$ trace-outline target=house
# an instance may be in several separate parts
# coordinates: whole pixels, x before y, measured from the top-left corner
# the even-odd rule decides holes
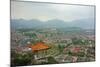
[[[69,50],[73,53],[77,53],[81,51],[81,48],[79,47],[73,47]]]

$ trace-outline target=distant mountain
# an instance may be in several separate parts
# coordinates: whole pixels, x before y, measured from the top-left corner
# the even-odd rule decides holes
[[[15,20],[11,20],[11,28],[17,29],[20,28],[48,28],[57,27],[55,28],[66,27],[67,25],[67,23],[61,20],[56,20],[58,19],[54,20],[50,20],[46,22],[44,22],[37,20],[30,20],[18,19],[19,20],[13,19]]]
[[[31,20],[17,19],[12,19],[11,22],[11,28],[15,29],[22,28],[54,28],[52,27],[59,28],[72,27],[77,27],[85,29],[94,29],[94,26],[95,22],[94,24],[94,19],[90,18],[92,19],[85,19],[75,20],[71,22],[66,22],[62,20],[55,19],[53,20],[49,20],[45,22],[40,21],[35,19]]]
[[[37,20],[30,20],[18,19],[17,20],[15,19],[13,20],[11,20],[11,28],[16,28],[14,29],[21,28],[33,28],[41,26],[43,23],[41,21]]]
[[[55,20],[50,20],[45,23],[45,26],[52,27],[60,28],[63,27],[67,27],[68,26],[66,21],[65,23],[63,20],[53,19]]]
[[[90,19],[83,19],[77,20],[70,22],[69,26],[70,24],[73,28],[73,26],[80,27],[84,29],[94,29],[95,25],[95,20],[92,18],[88,18]]]

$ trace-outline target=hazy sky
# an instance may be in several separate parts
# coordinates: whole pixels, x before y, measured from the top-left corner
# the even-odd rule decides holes
[[[30,2],[22,2],[12,1],[11,4],[11,18],[14,19],[24,19],[28,20],[33,19],[37,19],[42,21],[46,21],[54,19],[58,19],[66,21],[70,21],[80,19],[94,18],[94,7],[92,6],[86,6],[72,5],[57,4],[38,3]]]

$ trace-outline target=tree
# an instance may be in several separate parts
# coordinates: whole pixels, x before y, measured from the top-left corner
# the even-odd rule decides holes
[[[27,53],[23,54],[25,53],[20,54],[16,53],[16,57],[14,57],[13,61],[11,62],[13,62],[12,66],[17,66],[30,65],[32,60],[34,59],[33,56],[35,56],[31,53]]]

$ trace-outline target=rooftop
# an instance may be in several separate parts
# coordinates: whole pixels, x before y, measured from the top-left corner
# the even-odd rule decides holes
[[[33,51],[37,51],[46,50],[50,48],[50,47],[43,42],[39,42],[35,44],[30,46],[30,47],[32,50]]]

